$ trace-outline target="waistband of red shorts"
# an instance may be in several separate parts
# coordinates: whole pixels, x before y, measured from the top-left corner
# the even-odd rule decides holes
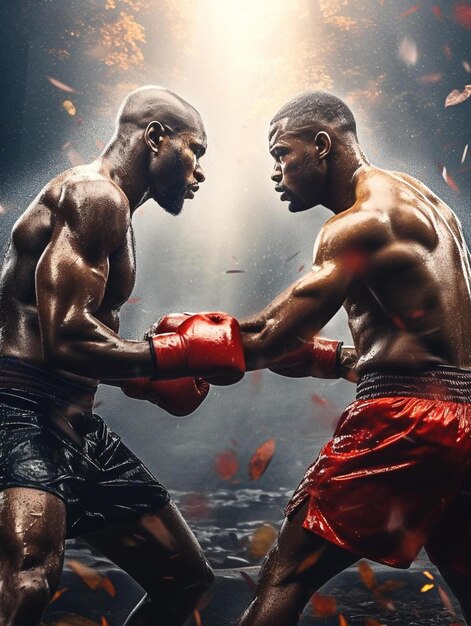
[[[419,373],[400,372],[371,371],[361,376],[357,384],[356,400],[366,400],[384,397],[396,397],[400,396],[415,397],[421,399],[442,401],[446,402],[471,403],[471,371],[454,367],[442,366],[435,366]]]

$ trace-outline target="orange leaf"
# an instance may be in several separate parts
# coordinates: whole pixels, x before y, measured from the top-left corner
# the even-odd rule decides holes
[[[272,459],[276,448],[276,441],[274,438],[270,438],[259,446],[249,461],[249,475],[251,480],[258,480],[263,475]]]
[[[412,14],[417,12],[419,10],[420,6],[420,4],[418,4],[411,7],[407,10],[399,14],[398,17],[399,18],[405,17]]]
[[[462,3],[460,3],[455,5],[454,10],[454,19],[462,26],[467,29],[471,29],[471,5]]]
[[[265,523],[255,530],[250,540],[249,551],[250,558],[257,559],[262,558],[267,554],[277,537],[277,532],[275,528],[269,524]]]
[[[365,626],[384,626],[383,624],[372,618],[370,618],[365,622]]]
[[[310,602],[313,613],[315,617],[327,617],[334,616],[337,612],[337,603],[335,597],[331,596],[324,595],[319,593],[314,593],[311,597]]]
[[[219,477],[225,480],[231,480],[236,474],[239,468],[239,464],[237,456],[234,450],[228,449],[217,455],[214,466],[215,470]]]
[[[373,589],[377,585],[375,575],[373,569],[365,561],[361,560],[358,564],[358,569],[360,577],[364,585],[369,589]]]
[[[103,615],[101,618],[101,626],[109,626],[109,624],[107,620]]]
[[[403,581],[397,580],[388,580],[381,584],[377,586],[375,590],[378,594],[388,593],[397,589],[403,588],[407,584]]]
[[[62,596],[68,589],[68,587],[66,587],[56,591],[53,595],[49,603],[50,604],[54,602]]]
[[[320,549],[311,554],[302,561],[296,569],[296,573],[299,574],[313,566],[319,559],[322,554],[325,550],[327,546],[322,546]]]
[[[193,613],[194,614],[194,618],[196,625],[197,626],[202,626],[202,621],[201,616],[198,610],[196,608]]]
[[[109,578],[105,576],[102,580],[100,585],[102,589],[106,591],[111,597],[115,597],[116,595],[116,590],[113,584]]]
[[[73,560],[68,560],[67,564],[73,572],[81,578],[81,579],[90,589],[95,590],[101,586],[101,582],[102,576],[91,568],[77,561]]]
[[[438,586],[438,591],[441,599],[445,607],[451,614],[451,615],[456,616],[456,612],[447,593],[445,591],[441,586]]]
[[[339,625],[342,626],[348,626],[348,623],[346,619],[343,615],[344,614],[339,614]]]

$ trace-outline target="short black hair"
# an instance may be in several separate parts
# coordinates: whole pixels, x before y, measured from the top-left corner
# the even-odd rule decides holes
[[[295,97],[286,103],[276,114],[271,121],[271,125],[284,118],[289,118],[288,127],[289,130],[296,130],[297,128],[308,127],[319,123],[328,125],[335,128],[344,133],[351,133],[357,138],[356,122],[353,114],[349,107],[338,97],[324,91],[316,91],[314,90],[305,92]]]

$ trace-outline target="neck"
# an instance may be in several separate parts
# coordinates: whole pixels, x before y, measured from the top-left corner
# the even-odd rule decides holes
[[[329,184],[328,185],[329,191],[324,205],[338,215],[355,204],[358,177],[371,166],[361,148],[358,144],[342,145],[332,164]]]
[[[142,139],[135,136],[123,139],[118,136],[114,136],[98,158],[101,167],[113,181],[127,196],[132,214],[140,205],[148,199],[150,192],[150,184],[147,172],[146,154],[142,147]]]

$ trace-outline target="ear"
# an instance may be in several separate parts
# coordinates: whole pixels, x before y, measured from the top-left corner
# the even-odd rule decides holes
[[[151,121],[147,126],[144,135],[145,142],[154,153],[158,153],[160,143],[165,133],[165,129],[161,123],[157,121]]]
[[[329,134],[325,131],[319,131],[315,137],[314,142],[317,148],[318,152],[319,159],[323,159],[329,155],[332,146],[332,142]]]

